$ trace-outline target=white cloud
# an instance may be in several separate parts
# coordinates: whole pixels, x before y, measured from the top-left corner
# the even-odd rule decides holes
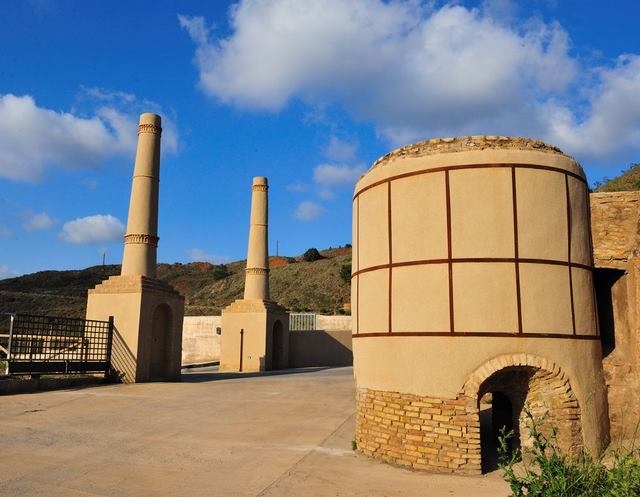
[[[340,139],[335,136],[331,136],[330,140],[325,148],[324,153],[329,160],[344,163],[353,161],[356,158],[357,144],[347,142]]]
[[[214,255],[206,252],[205,250],[198,248],[193,248],[186,251],[191,262],[209,262],[213,264],[223,264],[231,261],[228,257]]]
[[[449,4],[433,9],[434,2],[366,0],[242,0],[231,9],[229,37],[213,37],[203,18],[179,16],[179,22],[196,44],[195,63],[199,71],[201,90],[219,100],[240,108],[277,111],[293,99],[300,99],[320,109],[338,102],[354,117],[375,123],[378,133],[394,145],[437,136],[476,134],[501,134],[540,137],[565,147],[569,153],[610,158],[620,147],[639,147],[640,115],[637,55],[629,55],[610,68],[583,67],[570,53],[571,39],[559,23],[528,19],[516,25],[512,13],[516,4],[503,1],[485,1],[482,8],[475,9]]]
[[[289,191],[299,193],[305,192],[309,189],[308,188],[306,184],[299,182],[295,182],[297,183],[292,183],[287,185],[286,187],[287,191]]]
[[[112,215],[94,215],[67,222],[63,225],[62,231],[60,235],[63,240],[69,243],[80,244],[102,243],[121,240],[125,230],[123,223]]]
[[[130,131],[137,129],[139,113],[152,112],[162,116],[162,134],[161,145],[163,153],[177,153],[179,140],[177,128],[173,120],[164,113],[161,105],[147,99],[139,99],[135,94],[98,87],[83,87],[81,98],[109,104],[98,109],[96,114],[109,122],[112,128],[117,131],[119,136],[125,136],[129,138],[129,148],[135,148],[137,140],[137,133]]]
[[[328,201],[334,200],[336,196],[334,192],[331,189],[327,188],[319,188],[317,192],[318,196],[323,200]]]
[[[117,118],[121,117],[116,113],[88,118],[78,117],[69,113],[59,112],[39,107],[31,96],[18,96],[7,94],[0,97],[0,177],[23,181],[39,180],[47,164],[55,164],[69,168],[79,168],[94,167],[111,155],[127,152],[131,152],[131,141],[118,125]]]
[[[0,95],[0,177],[18,181],[39,181],[46,168],[52,165],[73,169],[95,168],[114,156],[133,155],[137,139],[137,116],[130,114],[130,95],[120,92],[110,97],[104,90],[83,88],[87,96],[101,102],[108,100],[110,106],[103,106],[94,111],[92,117],[83,117],[71,112],[61,112],[38,106],[34,98],[28,95],[18,96],[11,94]],[[163,119],[163,150],[174,154],[179,146],[175,124],[168,119]],[[129,111],[118,109],[114,101],[123,99]]]
[[[55,224],[55,220],[53,220],[45,211],[40,213],[34,214],[29,215],[23,225],[26,231],[30,232],[46,230],[51,228]]]
[[[322,164],[314,168],[313,178],[316,183],[324,187],[328,188],[344,186],[353,186],[359,177],[364,173],[365,169],[364,165],[358,165],[351,167],[346,165]]]
[[[618,58],[615,65],[610,68],[602,68],[597,71],[599,84],[588,93],[589,106],[583,118],[579,119],[569,107],[550,103],[547,109],[549,116],[550,128],[546,138],[569,150],[577,150],[586,156],[599,160],[622,160],[632,150],[637,150],[640,143],[640,55],[626,55]]]
[[[304,201],[299,204],[294,213],[295,218],[301,221],[308,222],[316,219],[324,214],[325,210],[322,206],[318,204],[311,201]]]
[[[0,280],[13,277],[16,276],[10,269],[7,265],[0,265]]]
[[[83,87],[82,88],[86,95],[94,99],[109,102],[118,102],[123,101],[128,103],[132,103],[136,101],[136,96],[133,94],[125,92],[111,90],[99,87]]]

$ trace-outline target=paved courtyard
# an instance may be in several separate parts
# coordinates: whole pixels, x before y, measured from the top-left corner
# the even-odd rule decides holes
[[[221,374],[210,370],[184,373],[182,383],[156,383],[100,386],[69,390],[0,397],[1,412],[0,425],[2,464],[0,471],[0,496],[45,496],[49,497],[130,496],[333,496],[396,496],[499,497],[509,495],[508,487],[497,473],[476,477],[437,475],[409,471],[373,461],[351,450],[354,433],[354,385],[351,368],[291,370],[278,374],[244,375]]]

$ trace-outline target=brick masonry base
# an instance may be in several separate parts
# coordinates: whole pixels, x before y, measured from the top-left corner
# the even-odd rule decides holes
[[[358,389],[357,396],[356,443],[358,450],[367,455],[391,464],[423,470],[454,473],[481,474],[481,453],[479,413],[475,400],[462,395],[454,399],[445,399],[419,396],[411,394],[363,389]]]

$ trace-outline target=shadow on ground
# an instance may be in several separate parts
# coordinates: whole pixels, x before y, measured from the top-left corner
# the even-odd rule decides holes
[[[204,368],[204,370],[198,370],[195,368],[183,369],[182,374],[181,381],[187,383],[194,383],[216,381],[245,378],[263,377],[289,375],[311,373],[331,369],[338,369],[329,367],[316,367],[289,369],[283,370],[256,372],[219,372],[217,366]]]

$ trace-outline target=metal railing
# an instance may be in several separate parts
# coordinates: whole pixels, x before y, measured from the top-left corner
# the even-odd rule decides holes
[[[100,321],[60,317],[19,314],[9,314],[8,332],[1,335],[8,336],[7,346],[3,348],[6,352],[7,374],[39,374],[43,373],[58,374],[108,372],[110,367],[113,332],[113,317],[106,321]]]
[[[289,330],[293,331],[316,330],[316,314],[312,313],[289,313]]]

